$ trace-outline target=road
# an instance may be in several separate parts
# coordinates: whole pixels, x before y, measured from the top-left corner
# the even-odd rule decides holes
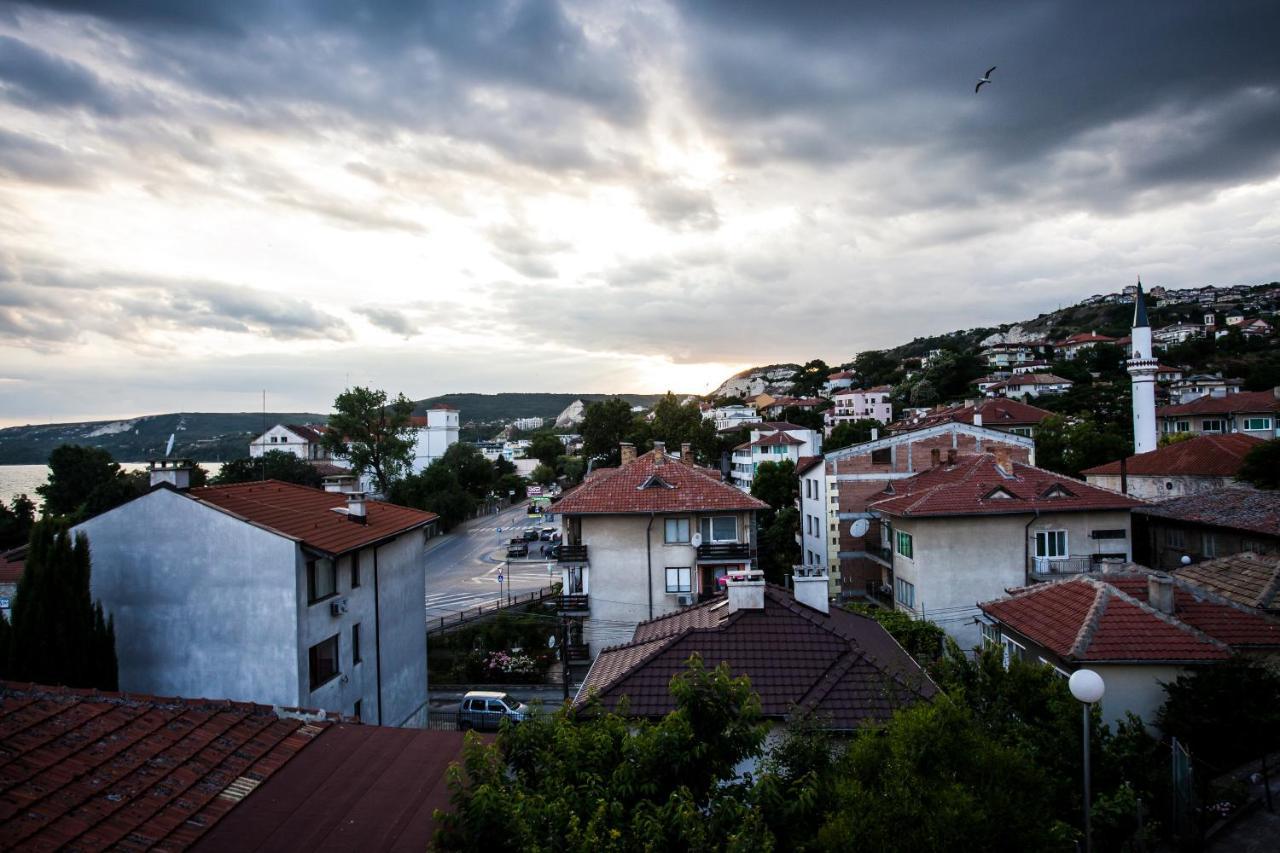
[[[529,526],[549,526],[554,522],[527,520],[526,504],[522,503],[496,514],[471,520],[428,542],[426,549],[426,616],[429,620],[495,601],[509,592],[514,595],[544,587],[558,578],[558,574],[548,576],[548,560],[537,558],[540,542],[528,542],[532,559],[506,561],[506,543]],[[497,582],[500,572],[504,583]]]

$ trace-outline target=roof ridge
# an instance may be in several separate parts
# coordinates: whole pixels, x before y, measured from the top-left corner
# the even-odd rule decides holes
[[[1111,594],[1118,597],[1122,600],[1137,607],[1142,611],[1159,619],[1172,627],[1191,634],[1199,639],[1223,650],[1230,651],[1230,646],[1226,643],[1183,621],[1173,614],[1167,614],[1153,607],[1149,603],[1142,601],[1118,588],[1108,584]]]
[[[1089,578],[1084,578],[1081,582],[1086,583],[1094,588],[1094,599],[1088,610],[1074,641],[1068,651],[1068,655],[1078,658],[1083,658],[1097,631],[1101,618],[1104,614],[1109,600],[1109,593],[1113,588],[1108,585],[1104,586]],[[1069,580],[1063,583],[1073,582]]]

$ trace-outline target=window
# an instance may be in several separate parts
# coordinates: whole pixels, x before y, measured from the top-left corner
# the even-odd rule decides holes
[[[1204,419],[1201,423],[1201,431],[1207,433],[1221,433],[1225,431],[1225,421],[1218,419]]]
[[[309,650],[310,689],[313,691],[339,675],[338,655],[339,651],[339,635],[335,635],[313,646]]]
[[[336,565],[333,560],[322,559],[307,561],[309,603],[315,603],[337,594],[336,579]]]
[[[1174,424],[1174,432],[1183,433],[1190,432],[1190,421],[1176,421]]]
[[[733,516],[717,516],[709,518],[701,518],[700,523],[700,531],[704,542],[737,542],[737,519]]]
[[[1127,532],[1123,529],[1105,529],[1103,530],[1095,530],[1091,532],[1091,538],[1096,540],[1111,539],[1127,539]]]
[[[874,449],[871,454],[871,464],[884,465],[891,464],[891,448]]]
[[[898,577],[895,582],[897,602],[909,608],[914,608],[914,603],[915,589],[913,584]]]
[[[1024,656],[1024,647],[1007,637],[1002,635],[1003,655],[1003,664],[1006,669],[1009,667],[1011,660],[1021,660]]]
[[[691,592],[691,569],[688,567],[666,567],[666,592],[671,593],[686,593]]]
[[[1035,556],[1040,558],[1057,559],[1065,559],[1068,555],[1068,549],[1067,530],[1053,530],[1051,531],[1038,531],[1035,535]]]
[[[352,626],[351,636],[352,646],[352,659],[353,665],[362,662],[362,658],[360,640],[360,635],[361,625],[358,623]]]
[[[1249,431],[1269,431],[1272,427],[1272,422],[1270,418],[1260,417],[1254,418],[1246,418],[1244,422],[1244,430]]]
[[[1202,556],[1209,558],[1217,557],[1216,537],[1215,533],[1202,533]]]
[[[1165,528],[1165,542],[1168,547],[1181,548],[1185,547],[1185,540],[1183,530],[1176,528]]]
[[[896,531],[896,549],[898,554],[908,559],[913,559],[913,538],[911,534],[901,531]]]
[[[665,520],[665,525],[664,542],[671,544],[687,543],[690,542],[690,521],[686,518],[674,518]]]
[[[1032,436],[1032,428],[1028,427],[1011,427],[1008,431],[1012,434],[1028,437]]]
[[[981,627],[982,638],[984,646],[1000,646],[1000,631],[996,625],[984,623]]]
[[[356,552],[351,555],[350,580],[350,585],[352,589],[359,588],[361,581],[361,565],[360,567],[361,552]]]

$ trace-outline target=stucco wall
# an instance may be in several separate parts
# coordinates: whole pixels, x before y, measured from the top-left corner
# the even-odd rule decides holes
[[[1178,475],[1167,475],[1155,476],[1127,475],[1128,495],[1146,500],[1158,500],[1216,491],[1226,488],[1240,486],[1233,478]],[[1121,489],[1120,475],[1089,475],[1085,478],[1090,484],[1119,493]]]
[[[1091,665],[1103,678],[1105,690],[1101,705],[1102,721],[1111,725],[1114,732],[1116,724],[1128,711],[1136,714],[1154,727],[1156,712],[1167,698],[1161,684],[1174,681],[1185,668],[1168,665]]]
[[[169,696],[225,698],[291,706],[299,705],[296,594],[297,545],[291,540],[243,522],[172,491],[160,489],[75,527],[89,537],[92,564],[92,594],[114,618],[121,690]]]
[[[383,628],[381,642],[383,661],[382,670],[384,709],[383,724],[397,726],[420,726],[424,724],[428,689],[424,606],[425,586],[424,534],[420,531],[411,533],[378,548],[378,572],[380,607]]]

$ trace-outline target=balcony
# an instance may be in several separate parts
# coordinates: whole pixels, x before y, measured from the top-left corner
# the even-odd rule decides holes
[[[697,562],[743,562],[751,559],[751,549],[749,543],[707,543],[697,547]]]
[[[1096,570],[1098,566],[1091,555],[1072,556],[1061,558],[1031,557],[1029,569],[1033,576],[1047,578],[1066,575],[1083,574]]]
[[[577,594],[573,595],[561,595],[558,600],[557,607],[557,611],[560,615],[589,613],[589,600],[588,595],[582,594]]]
[[[588,546],[584,545],[573,545],[563,544],[559,546],[557,554],[557,561],[562,564],[584,564],[588,563]]]
[[[892,553],[890,548],[886,546],[867,544],[864,549],[868,556],[888,567],[892,568]]]

